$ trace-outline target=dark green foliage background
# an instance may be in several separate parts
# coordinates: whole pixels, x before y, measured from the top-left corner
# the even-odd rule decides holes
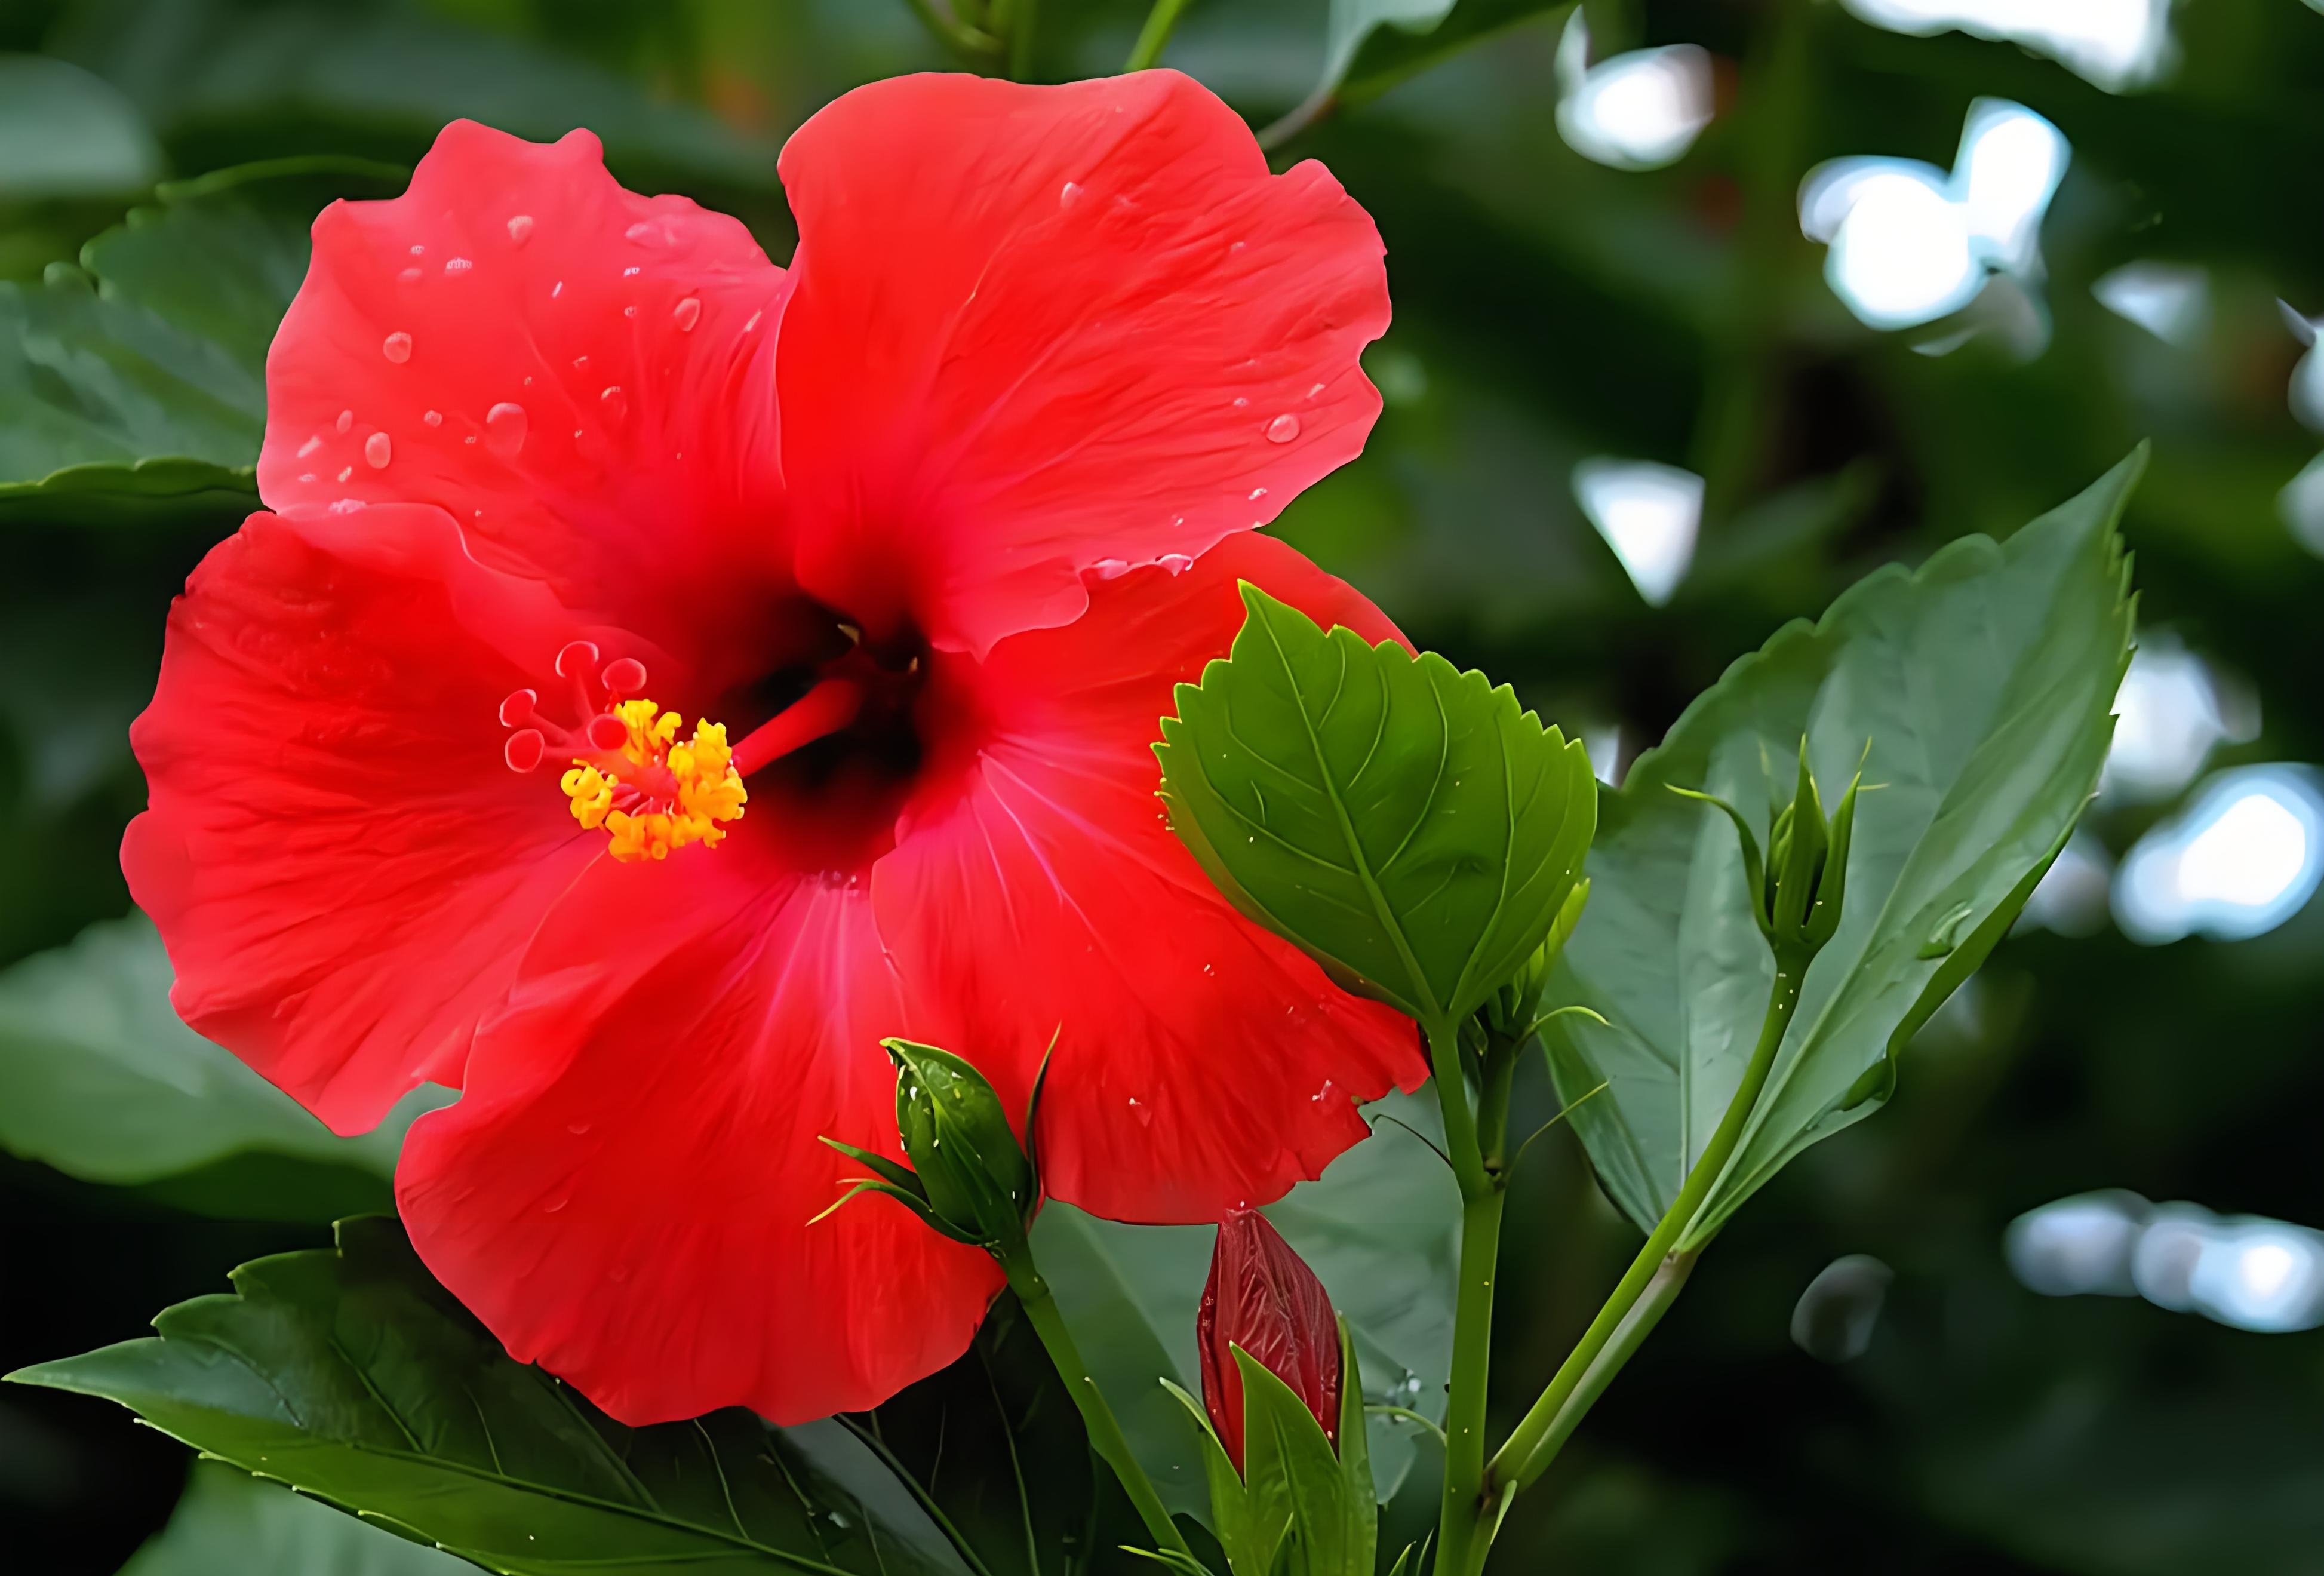
[[[1461,14],[1520,19],[1439,59],[1388,32],[1357,51],[1349,104],[1279,152],[1323,158],[1378,218],[1388,244],[1397,324],[1370,360],[1390,401],[1368,454],[1287,512],[1283,533],[1372,594],[1413,633],[1573,731],[1620,723],[1626,756],[1652,741],[1730,659],[1882,562],[1916,563],[1963,533],[2008,534],[2153,438],[2153,466],[2126,520],[2148,629],[2166,628],[2256,683],[2266,730],[2226,759],[2324,760],[2324,569],[2285,533],[2273,494],[2317,450],[2283,401],[2296,355],[2273,300],[2324,310],[2324,18],[2295,0],[2186,0],[2173,20],[2184,60],[2163,88],[2116,97],[2008,44],[1879,32],[1831,4],[1801,4],[1796,56],[1771,60],[1777,0],[1591,0],[1600,49],[1691,40],[1721,58],[1722,115],[1674,170],[1622,175],[1584,162],[1556,137],[1550,65],[1562,9],[1465,0]],[[1984,970],[1975,1020],[1941,1021],[1913,1049],[1887,1111],[1809,1152],[1740,1212],[1669,1319],[1506,1535],[1507,1565],[1642,1576],[1834,1569],[2141,1576],[2324,1570],[2324,1335],[2249,1336],[2130,1301],[2037,1299],[2007,1276],[1999,1233],[2024,1208],[2100,1185],[2324,1225],[2315,1111],[2324,1108],[2324,910],[2255,942],[2139,949],[2114,935],[2009,939]],[[772,160],[786,131],[847,86],[948,61],[895,0],[0,0],[0,50],[68,59],[116,88],[160,159],[124,189],[23,194],[5,180],[23,151],[0,139],[0,276],[33,293],[51,263],[126,280],[152,257],[80,248],[173,180],[259,160],[323,155],[408,166],[454,114],[541,137],[589,124],[623,180],[738,211],[779,260],[793,243]],[[1,487],[0,964],[127,912],[114,851],[143,794],[123,731],[150,691],[167,598],[201,553],[253,505],[226,457],[196,448],[211,471],[111,494]],[[1969,100],[2014,97],[2056,122],[2074,152],[2043,234],[2052,343],[2022,364],[1982,341],[1930,358],[1846,317],[1791,217],[1797,178],[1822,158],[1877,152],[1950,163]],[[328,1240],[318,1219],[383,1203],[368,1172],[247,1153],[167,1183],[96,1185],[0,1155],[0,1370],[137,1336],[162,1304],[220,1289],[233,1264]],[[112,1572],[167,1518],[186,1479],[186,1452],[101,1401],[14,1387],[0,1394],[0,1567]],[[1505,1256],[1500,1400],[1515,1414],[1546,1376],[1636,1245],[1562,1132],[1527,1157]],[[1668,608],[1646,609],[1571,501],[1572,463],[1601,452],[1706,471],[1715,504],[1692,576]],[[1323,60],[1326,0],[1195,0],[1168,54],[1264,125],[1307,97]],[[908,1457],[956,1412],[958,1459],[993,1459],[995,1392],[1040,1407],[1038,1371],[1005,1321],[982,1359],[883,1409]],[[1842,1369],[1811,1361],[1784,1335],[1793,1302],[1823,1264],[1875,1253],[1898,1274],[1869,1352]],[[2151,256],[2213,270],[2212,327],[2194,349],[2168,347],[2098,305],[2089,284],[2117,263]],[[1037,74],[1058,78],[1114,69],[1144,13],[1132,0],[1044,0]],[[1054,1536],[1091,1547],[1087,1469],[1053,1396],[1028,1437],[1056,1487]],[[163,274],[137,300],[181,323],[215,305]],[[1014,1503],[964,1481],[962,1520],[1005,1527]],[[2118,853],[2155,813],[2101,807],[2094,826]],[[199,1525],[232,1528],[239,1502],[221,1489]],[[1551,1109],[1536,1069],[1525,1089],[1536,1122]],[[1382,1547],[1417,1531],[1400,1501]]]

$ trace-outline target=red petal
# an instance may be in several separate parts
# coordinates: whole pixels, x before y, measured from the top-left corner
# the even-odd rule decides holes
[[[543,927],[504,1016],[480,1034],[462,1101],[415,1126],[398,1175],[400,1208],[429,1267],[521,1359],[540,1361],[623,1422],[642,1425],[739,1403],[784,1424],[872,1405],[964,1351],[1001,1281],[987,1255],[941,1238],[892,1200],[862,1197],[809,1225],[863,1169],[816,1140],[828,1135],[900,1158],[894,1121],[895,1072],[877,1042],[908,1023],[861,887],[789,876],[752,845],[736,842],[705,858],[594,866]]]
[[[346,513],[257,514],[203,561],[172,610],[157,695],[131,733],[149,781],[151,808],[131,824],[122,856],[133,895],[158,923],[179,974],[172,1002],[190,1025],[229,1047],[343,1133],[364,1130],[422,1078],[457,1085],[472,1025],[503,991],[540,916],[603,840],[579,837],[553,780],[509,771],[497,709],[503,696],[546,671],[559,643],[582,631],[539,584],[498,574],[467,558],[454,523],[434,509],[385,505]]]
[[[1001,721],[957,798],[932,799],[908,820],[872,877],[881,931],[918,994],[961,1014],[964,1037],[946,1044],[975,1061],[1011,1102],[1023,1101],[1044,1048],[1062,1027],[1040,1118],[1040,1157],[1047,1193],[1112,1219],[1194,1223],[1277,1197],[1367,1134],[1354,1104],[1425,1078],[1408,1019],[1339,991],[1305,954],[1236,915],[1162,821],[1152,746],[1176,681],[1196,679],[1205,660],[1225,654],[1244,617],[1237,581],[1247,577],[1319,618],[1385,640],[1396,631],[1361,596],[1270,538],[1245,535],[1222,542],[1181,576],[1152,568],[1093,585],[1089,611],[1071,626],[1016,636],[994,648],[984,668],[982,705]]]
[[[738,222],[677,197],[643,198],[624,190],[605,172],[597,139],[578,130],[553,145],[533,144],[466,121],[447,125],[400,199],[332,205],[315,221],[313,263],[268,357],[269,425],[258,474],[262,493],[274,508],[347,499],[435,502],[452,513],[488,560],[550,579],[571,604],[627,612],[641,604],[676,618],[671,585],[700,590],[733,583],[740,566],[772,558],[767,526],[781,517],[771,354],[787,282]],[[669,631],[623,619],[668,645]]]
[[[788,143],[780,167],[802,232],[779,370],[803,585],[873,627],[910,613],[936,646],[981,652],[1009,632],[1066,623],[1085,605],[1080,569],[1200,553],[1225,535],[1269,521],[1298,491],[1357,455],[1380,405],[1357,356],[1389,320],[1381,246],[1370,218],[1312,161],[1274,177],[1244,122],[1191,78],[1159,70],[1062,87],[1029,87],[960,75],[894,78],[851,93],[814,116]]]

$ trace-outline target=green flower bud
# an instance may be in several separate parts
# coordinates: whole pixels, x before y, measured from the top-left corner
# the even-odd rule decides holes
[[[882,1042],[899,1069],[897,1115],[899,1134],[930,1214],[958,1236],[987,1246],[1018,1240],[1029,1224],[1038,1198],[1038,1175],[991,1085],[972,1064],[947,1051],[892,1037]]]
[[[1812,957],[1836,933],[1842,908],[1860,769],[1828,822],[1808,763],[1806,740],[1802,739],[1794,797],[1774,815],[1765,864],[1749,824],[1735,806],[1705,793],[1674,788],[1672,791],[1712,805],[1729,816],[1739,836],[1754,921],[1778,957]]]

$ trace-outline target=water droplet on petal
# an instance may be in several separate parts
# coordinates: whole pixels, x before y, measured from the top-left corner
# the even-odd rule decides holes
[[[1238,253],[1246,249],[1248,243],[1239,240],[1231,244],[1229,248],[1230,253]]]
[[[763,316],[762,311],[754,311],[744,325],[744,331],[749,332],[755,329]]]
[[[1156,560],[1157,564],[1174,576],[1184,572],[1193,567],[1194,560],[1191,556],[1179,553],[1163,554]]]
[[[350,430],[354,418],[351,410],[343,410],[337,418],[336,423],[336,430],[341,434],[346,434]]]
[[[588,367],[590,358],[586,355],[576,356],[572,364],[576,371],[586,371]]]
[[[631,318],[634,318],[637,314],[637,307],[633,304],[623,307],[623,316]]]
[[[1248,397],[1237,396],[1231,402],[1233,408],[1239,410],[1247,409],[1250,403]]]
[[[1117,558],[1107,558],[1097,560],[1091,567],[1101,580],[1111,581],[1127,574],[1130,567],[1126,560]]]
[[[366,438],[364,447],[364,454],[366,463],[375,469],[383,468],[389,464],[392,456],[392,442],[387,433],[376,430]]]
[[[560,279],[553,285],[551,295],[553,300],[562,296],[563,282]]]
[[[1084,192],[1084,189],[1078,182],[1067,181],[1063,186],[1060,194],[1060,207],[1071,207],[1079,200]]]
[[[364,506],[364,502],[356,499],[344,498],[333,502],[327,507],[327,512],[334,514],[349,514],[361,511]],[[346,480],[344,475],[341,479]]]
[[[337,473],[337,481],[343,484],[346,483],[351,479],[353,473],[352,466],[346,466]]]
[[[567,1123],[567,1131],[574,1136],[585,1136],[591,1130],[591,1124],[585,1122]]]
[[[567,1207],[569,1202],[569,1196],[560,1196],[544,1204],[544,1213],[553,1213],[560,1212]]]
[[[472,261],[463,257],[456,257],[447,260],[443,272],[447,276],[458,276],[467,273],[474,266]]]
[[[429,410],[423,414],[423,420],[426,425],[431,428],[437,428],[441,426],[443,419],[442,414],[437,410]]]
[[[631,277],[638,275],[641,272],[641,267],[633,265],[623,269],[622,277]]]
[[[1264,485],[1251,490],[1248,496],[1249,501],[1258,501],[1267,496],[1268,491]]]
[[[626,398],[620,386],[607,386],[601,394],[601,406],[606,420],[618,423],[623,419],[627,410]]]
[[[1319,382],[1312,385],[1308,390],[1305,397],[1312,400],[1323,392],[1325,387],[1323,382]]]
[[[400,272],[398,278],[406,284],[418,282],[423,276],[423,271],[417,267],[407,267]]]
[[[298,479],[301,484],[312,484],[318,481],[318,474],[309,472],[301,474]]]
[[[1290,442],[1300,435],[1301,425],[1296,416],[1286,412],[1275,418],[1267,428],[1266,434],[1268,440],[1278,444]]]
[[[535,221],[531,216],[521,214],[511,217],[506,222],[508,235],[514,244],[521,246],[528,241],[532,232]]]
[[[409,247],[410,254],[416,257],[425,255],[425,244],[414,244]]]
[[[311,435],[300,447],[297,451],[297,458],[306,459],[323,446],[323,441],[319,435]]]
[[[494,454],[503,458],[512,458],[521,451],[525,442],[528,422],[527,413],[521,406],[511,401],[503,401],[493,405],[487,412],[485,424],[487,446]]]
[[[691,295],[669,309],[669,320],[677,325],[679,334],[690,334],[694,332],[694,326],[702,320],[702,303]]]
[[[399,364],[409,362],[412,350],[412,337],[408,332],[397,331],[388,335],[383,344],[383,354],[391,363]]]

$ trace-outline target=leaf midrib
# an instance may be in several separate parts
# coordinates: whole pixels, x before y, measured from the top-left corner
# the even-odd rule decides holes
[[[650,1510],[604,1500],[587,1494],[519,1478],[506,1472],[488,1472],[448,1458],[385,1448],[359,1442],[305,1434],[304,1448],[345,1450],[355,1454],[412,1463],[518,1492],[618,1515],[767,1557],[779,1563],[822,1576],[855,1576],[844,1569],[765,1544],[747,1535],[732,1535],[711,1527],[676,1519],[657,1507]],[[152,1425],[198,1452],[224,1456],[221,1451],[148,1416]],[[239,1414],[201,1406],[196,1410],[242,1424],[262,1421]],[[213,1347],[238,1361],[279,1394],[265,1376],[226,1349]],[[262,1478],[276,1476],[235,1461],[234,1464]],[[335,1504],[343,1503],[337,1496],[309,1489]]]
[[[1261,625],[1282,668],[1326,796],[1351,853],[1351,866],[1405,966],[1428,1015],[1427,1028],[1433,1038],[1443,1030],[1443,1008],[1438,1003],[1400,922],[1386,899],[1358,838],[1338,784],[1332,772],[1292,663],[1270,619],[1259,618],[1255,608],[1252,621]],[[1325,639],[1338,655],[1344,673],[1347,654],[1326,632]],[[1444,736],[1449,742],[1450,727],[1440,703],[1437,708]],[[1383,715],[1394,699],[1383,680]],[[1441,751],[1435,779],[1442,780],[1444,753]],[[1428,799],[1434,803],[1436,785],[1433,780]]]

